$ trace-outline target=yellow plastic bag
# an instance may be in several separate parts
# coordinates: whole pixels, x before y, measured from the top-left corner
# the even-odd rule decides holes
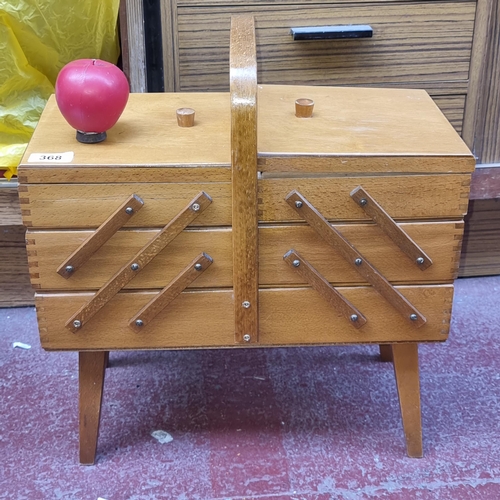
[[[0,0],[0,169],[8,179],[15,174],[20,160],[48,98],[53,91],[56,78],[61,68],[70,61],[83,58],[99,58],[116,64],[119,53],[117,26],[119,0],[86,0],[82,2],[68,2],[61,0]]]

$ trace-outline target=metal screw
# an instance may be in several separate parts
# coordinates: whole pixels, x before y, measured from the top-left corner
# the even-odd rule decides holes
[[[135,322],[135,325],[138,327],[142,327],[144,324],[143,320],[139,319],[138,318]]]
[[[132,207],[127,207],[125,210],[126,213],[130,215],[133,214],[134,211]]]
[[[243,307],[247,309],[250,308],[250,304],[251,305],[249,301],[244,301],[242,304]]]
[[[74,320],[73,323],[74,328],[80,328],[82,325],[80,320]]]
[[[410,320],[414,321],[418,320],[418,318],[417,314],[414,314],[414,313],[410,315]]]
[[[202,269],[202,265],[199,263],[198,263],[194,265],[194,269],[198,271],[201,271]]]
[[[293,264],[294,267],[299,267],[300,265],[300,261],[298,260],[294,260],[292,264]]]
[[[356,322],[358,320],[358,316],[357,314],[353,314],[350,316],[350,320],[353,322]]]
[[[140,266],[138,265],[140,264],[134,263],[133,263],[130,268],[132,269],[130,270],[136,271],[138,270]]]
[[[69,265],[65,267],[65,271],[68,273],[72,273],[74,271],[74,267],[70,265]]]
[[[417,264],[422,265],[425,261],[426,260],[422,257],[418,257],[416,260]]]
[[[200,205],[198,203],[194,203],[191,208],[192,208],[193,212],[194,210],[195,212],[200,210]]]
[[[356,258],[354,262],[356,266],[360,266],[363,262],[361,258]]]
[[[367,203],[367,199],[361,198],[363,199],[360,199],[359,203],[361,206],[365,206]]]
[[[296,208],[301,208],[303,205],[302,201],[296,201],[295,204]]]
[[[245,342],[249,342],[251,338],[249,334],[245,334],[243,337],[243,339]]]

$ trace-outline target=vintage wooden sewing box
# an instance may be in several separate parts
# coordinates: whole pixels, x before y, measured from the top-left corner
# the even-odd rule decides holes
[[[446,341],[449,330],[453,294],[474,157],[424,90],[274,86],[257,86],[252,18],[235,17],[231,37],[231,93],[132,94],[123,115],[102,144],[80,144],[58,110],[54,97],[49,100],[19,170],[21,201],[42,346],[48,350],[74,350],[80,352],[80,462],[94,463],[106,360],[109,350],[140,349],[259,347],[361,343],[380,343],[382,356],[393,359],[409,456],[422,456],[418,354],[418,342]],[[302,98],[314,100],[313,117],[302,118],[295,116],[295,100]],[[178,126],[175,110],[189,107],[195,109],[195,126]]]

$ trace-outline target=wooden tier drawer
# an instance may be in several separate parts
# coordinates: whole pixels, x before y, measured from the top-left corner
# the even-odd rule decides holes
[[[298,178],[272,178],[259,180],[259,218],[261,222],[271,222],[299,221],[301,217],[286,204],[285,197],[293,190],[299,190],[320,210],[327,219],[334,221],[351,220],[360,221],[369,219],[350,197],[350,193],[360,185],[382,204],[387,212],[395,219],[461,218],[466,211],[470,180],[469,174],[446,174],[440,175],[385,176]],[[127,184],[95,184],[27,185],[21,187],[21,205],[24,216],[24,223],[27,227],[48,228],[95,228],[104,222],[108,216],[132,194],[139,196],[144,202],[143,208],[126,223],[124,227],[161,227],[173,218],[192,199],[202,191],[212,198],[212,204],[190,225],[195,226],[231,226],[231,183],[158,183],[153,184],[135,184],[133,188]],[[333,198],[331,192],[337,193]]]
[[[50,290],[97,290],[113,277],[116,271],[125,265],[150,241],[158,234],[159,230],[135,230],[131,231],[120,231],[91,256],[80,269],[67,279],[56,272],[60,265],[93,233],[89,231],[28,231],[27,236],[28,250],[33,284],[37,289]],[[335,228],[349,241],[390,281],[396,283],[451,282],[456,276],[457,254],[460,250],[463,226],[461,222],[400,223],[400,226],[433,261],[433,265],[423,271],[375,224],[334,224]],[[307,283],[284,262],[283,257],[291,248],[312,261],[319,272],[335,286],[350,284],[366,284],[365,280],[332,248],[310,227],[302,225],[260,226],[259,231],[259,252],[260,258],[259,281],[260,286],[301,285]],[[232,242],[232,232],[230,227],[210,230],[196,229],[184,231],[153,259],[149,265],[123,288],[128,289],[141,289],[164,288],[193,259],[203,251],[213,259],[213,264],[188,287],[195,288],[233,287]]]
[[[233,299],[231,289],[184,292],[139,333],[131,329],[128,323],[141,308],[155,296],[156,292],[142,292],[120,293],[92,318],[92,322],[75,334],[65,327],[66,320],[93,297],[92,293],[37,294],[36,301],[42,346],[47,350],[152,349],[187,347],[214,347],[234,345],[234,332]],[[259,291],[260,323],[259,346],[312,344],[423,341],[445,341],[448,335],[453,285],[396,287],[417,308],[425,312],[427,323],[418,329],[404,318],[370,287],[356,287],[340,288],[341,293],[365,315],[367,323],[358,330],[313,290],[302,288],[282,290],[271,289]]]

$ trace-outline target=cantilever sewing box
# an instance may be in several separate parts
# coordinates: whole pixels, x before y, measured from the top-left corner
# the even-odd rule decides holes
[[[370,343],[381,345],[381,353],[393,359],[409,456],[422,456],[418,354],[418,342],[444,342],[449,332],[452,301],[474,157],[425,91],[417,90],[258,85],[252,17],[234,17],[231,35],[230,93],[131,94],[123,115],[102,144],[79,144],[73,129],[64,121],[52,96],[48,103],[19,168],[20,196],[42,346],[48,350],[72,350],[80,352],[80,462],[94,463],[107,352],[113,349],[229,348]],[[196,110],[194,127],[178,126],[175,110],[187,107]],[[314,101],[312,118],[296,117],[295,101],[302,98]]]

